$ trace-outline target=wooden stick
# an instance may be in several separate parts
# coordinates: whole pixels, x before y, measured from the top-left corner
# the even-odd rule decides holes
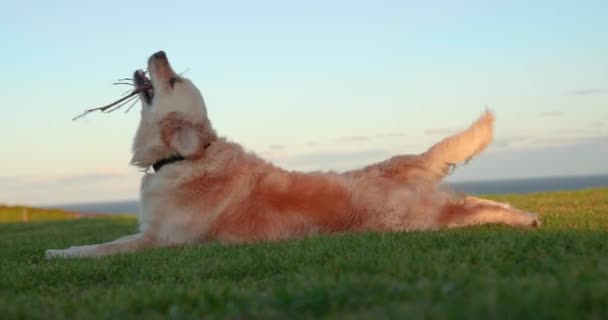
[[[73,118],[72,121],[74,121],[92,112],[97,111],[105,112],[105,111],[113,106],[126,100],[140,93],[141,91],[150,89],[152,87],[148,86],[143,86],[134,90],[129,94],[111,103],[101,107],[89,109],[86,110],[81,114]]]

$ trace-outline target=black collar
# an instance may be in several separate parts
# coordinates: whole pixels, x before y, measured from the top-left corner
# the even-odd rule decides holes
[[[184,156],[178,155],[173,155],[168,157],[159,160],[152,165],[153,168],[155,172],[158,172],[163,166],[174,163],[180,161],[185,160]]]
[[[182,161],[187,159],[177,153],[176,155],[172,155],[161,159],[155,162],[152,166],[155,172],[158,172],[163,166],[177,162]],[[211,144],[211,141],[204,146],[204,149],[208,149]]]

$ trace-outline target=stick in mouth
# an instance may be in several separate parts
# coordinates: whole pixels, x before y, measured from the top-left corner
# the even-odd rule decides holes
[[[144,70],[137,70],[134,74],[134,89],[125,96],[109,104],[99,107],[85,110],[83,113],[73,118],[72,121],[79,119],[92,112],[99,111],[106,113],[112,112],[120,108],[129,102],[133,102],[131,106],[127,109],[127,113],[139,98],[138,94],[143,93],[143,97],[147,103],[150,103],[153,95],[153,88],[150,80],[146,76]],[[121,81],[130,80],[126,78],[120,80],[113,84],[129,84]]]

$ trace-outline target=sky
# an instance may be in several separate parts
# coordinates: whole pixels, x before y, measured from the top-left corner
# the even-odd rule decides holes
[[[164,49],[176,70],[192,80],[203,92],[211,120],[217,132],[282,167],[296,170],[347,170],[394,155],[422,152],[433,143],[469,125],[487,106],[497,114],[495,142],[482,154],[447,178],[452,181],[481,180],[608,173],[608,1],[303,1],[36,1],[4,1],[0,13],[0,94],[2,109],[0,127],[0,203],[38,205],[136,199],[142,172],[129,165],[131,144],[139,119],[139,111],[92,114],[75,122],[70,119],[86,109],[114,101],[126,88],[111,85],[116,79],[130,76],[135,69],[145,68],[148,55]]]

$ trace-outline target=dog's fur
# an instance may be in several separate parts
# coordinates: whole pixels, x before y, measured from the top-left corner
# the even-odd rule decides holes
[[[47,250],[46,257],[68,257],[101,256],[135,251],[147,248],[219,241],[224,242],[248,242],[285,239],[337,232],[430,230],[493,223],[522,227],[536,227],[540,225],[537,215],[515,209],[506,204],[469,196],[460,197],[439,185],[454,164],[466,161],[481,152],[492,140],[494,116],[488,110],[466,130],[440,141],[422,154],[397,156],[361,169],[342,173],[305,173],[285,171],[244,150],[241,146],[218,136],[209,121],[203,99],[199,91],[190,80],[179,76],[172,70],[164,52],[159,52],[148,59],[154,99],[142,96],[141,121],[134,140],[132,164],[147,169],[160,159],[180,154],[185,160],[166,165],[157,172],[144,174],[141,185],[140,233],[103,244],[73,247],[63,250]]]

